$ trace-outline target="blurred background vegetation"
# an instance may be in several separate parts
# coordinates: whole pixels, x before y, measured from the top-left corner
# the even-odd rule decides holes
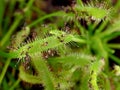
[[[72,42],[72,44],[67,44],[65,50],[62,46],[63,51],[56,52],[56,50],[52,50],[50,55],[49,52],[43,52],[42,54],[44,59],[47,59],[49,64],[48,67],[51,70],[44,74],[49,74],[49,72],[59,77],[64,77],[64,79],[56,80],[58,83],[57,89],[53,88],[56,90],[86,90],[84,89],[91,90],[120,90],[120,31],[120,0],[62,0],[0,0],[0,50],[6,52],[11,52],[16,49],[16,47],[20,46],[22,42],[26,42],[30,40],[35,40],[36,36],[38,38],[44,37],[48,37],[50,35],[43,36],[53,29],[58,29],[63,31],[69,34],[69,33],[74,35],[77,34],[79,38],[86,40],[85,44],[78,43]],[[2,52],[0,52],[0,90],[44,90],[47,84],[49,88],[49,83],[35,83],[31,80],[30,82],[25,76],[25,80],[21,75],[22,78],[20,78],[20,66],[23,66],[24,68],[28,68],[30,63],[28,62],[18,62],[18,59],[14,59],[6,58],[7,56],[2,55]],[[96,62],[92,64],[90,63],[91,66],[86,66],[81,69],[82,63],[86,63],[85,60],[93,58],[98,58],[95,60],[101,62]],[[71,59],[76,59],[76,57],[82,59],[80,63],[74,63]],[[39,66],[40,70],[45,67],[44,62],[39,63],[41,64],[43,63],[43,67]],[[90,67],[92,70],[89,72],[87,72],[87,67]],[[32,73],[36,73],[33,67]],[[62,63],[64,66],[59,65],[59,63]],[[69,80],[69,78],[71,83],[67,84]],[[33,60],[38,59],[35,57],[31,57],[35,59]],[[105,65],[102,66],[102,63],[105,63]],[[52,90],[51,87],[47,90]],[[68,55],[66,57],[66,51]],[[79,57],[79,56],[83,54],[83,56]],[[47,81],[42,81],[47,82]]]

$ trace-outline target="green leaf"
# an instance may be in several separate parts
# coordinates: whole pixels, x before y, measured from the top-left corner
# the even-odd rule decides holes
[[[0,3],[0,29],[1,27],[3,18],[5,7],[5,0],[1,0]]]
[[[109,15],[108,10],[100,8],[99,8],[92,6],[84,6],[76,5],[75,10],[77,10],[79,14],[80,13],[84,12],[87,13],[90,17],[91,15],[92,19],[98,20],[102,20],[103,19],[107,16],[108,18],[108,13]]]
[[[6,56],[10,56],[10,58],[22,58],[26,56],[26,54],[27,52],[30,56],[35,55],[35,56],[41,53],[42,52],[47,50],[50,49],[65,45],[66,44],[72,41],[78,42],[81,43],[83,43],[84,45],[85,41],[86,40],[79,38],[78,38],[71,34],[66,34],[65,32],[59,31],[53,31],[49,33],[53,34],[55,34],[51,36],[43,39],[39,38],[41,39],[36,39],[36,40],[26,44],[26,45],[23,46],[18,49],[7,54],[3,52],[0,52],[3,56],[8,55]]]
[[[117,21],[113,23],[115,24],[113,24],[107,28],[104,32],[101,33],[101,37],[104,38],[106,36],[111,35],[116,32],[119,33],[120,31],[120,20]]]
[[[26,73],[26,71],[25,71],[23,66],[22,65],[19,69],[20,73],[19,72],[19,76],[23,81],[33,84],[41,84],[42,82],[41,78],[37,76],[34,76],[30,74]]]
[[[71,65],[75,65],[84,66],[90,64],[93,59],[94,61],[94,57],[92,57],[92,56],[81,53],[74,53],[64,56],[56,58],[53,58],[49,59],[49,62],[52,63],[59,63]]]
[[[46,90],[55,90],[54,83],[53,84],[54,80],[53,77],[47,65],[47,64],[41,57],[37,56],[33,58],[32,57],[32,61],[38,73],[38,75],[41,79],[44,85]]]

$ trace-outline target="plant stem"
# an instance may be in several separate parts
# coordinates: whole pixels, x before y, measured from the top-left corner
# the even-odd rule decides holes
[[[119,65],[120,65],[120,59],[117,57],[111,54],[108,56],[115,62]]]
[[[8,32],[3,38],[1,41],[0,47],[1,45],[1,47],[5,45],[5,44],[9,39],[12,34],[15,30],[20,22],[22,18],[22,15],[19,15],[16,19],[13,24],[8,31]]]
[[[35,26],[35,25],[48,18],[55,16],[63,16],[62,12],[63,13],[64,12],[59,11],[51,14],[46,15],[42,17],[30,24],[27,26],[30,27]]]
[[[120,44],[108,44],[108,47],[118,49],[120,49]]]
[[[7,58],[7,60],[4,67],[3,68],[2,72],[0,76],[0,86],[4,77],[8,67],[11,61],[10,57],[8,60]]]
[[[20,82],[22,80],[18,79],[9,90],[14,90],[16,88],[14,87],[18,87],[17,86]]]

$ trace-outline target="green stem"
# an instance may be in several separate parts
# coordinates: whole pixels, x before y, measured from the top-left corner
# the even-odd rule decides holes
[[[5,0],[1,0],[0,7],[0,26],[2,26],[2,22],[5,9]]]
[[[19,84],[21,80],[19,79],[13,84],[15,85],[11,86],[12,87],[8,90],[14,90],[15,88],[15,86],[16,88],[18,84]]]
[[[3,68],[2,72],[0,76],[0,86],[4,77],[8,67],[11,61],[10,57],[8,60],[7,58],[7,60],[4,67]]]
[[[111,54],[109,54],[109,57],[115,62],[120,65],[120,58],[117,57]]]
[[[31,7],[32,7],[34,0],[29,0],[29,2],[28,2],[26,7],[27,9],[27,10]]]
[[[30,27],[35,26],[35,25],[48,18],[55,16],[63,16],[65,14],[61,14],[64,12],[59,11],[51,14],[46,15],[42,17],[30,24],[27,26]]]
[[[108,44],[108,47],[118,49],[120,49],[120,44]]]
[[[18,58],[18,54],[15,52],[13,52],[7,53],[0,50],[0,56],[7,58]]]
[[[77,21],[75,21],[76,26],[78,27],[82,35],[84,36],[85,34],[86,29]]]
[[[5,44],[9,39],[12,34],[15,30],[20,22],[22,18],[22,15],[19,15],[16,19],[13,24],[8,31],[8,32],[3,38],[1,41],[0,47],[1,45],[1,47],[5,45]]]

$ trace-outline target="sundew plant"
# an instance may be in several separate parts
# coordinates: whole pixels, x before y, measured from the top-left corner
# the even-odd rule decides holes
[[[120,90],[120,28],[120,0],[1,0],[0,3],[0,90]]]

